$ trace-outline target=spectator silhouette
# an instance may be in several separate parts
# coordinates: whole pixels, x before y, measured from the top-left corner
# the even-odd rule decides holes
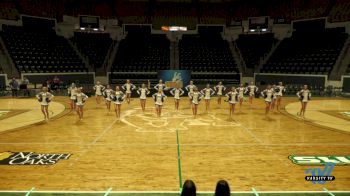
[[[217,182],[215,193],[215,196],[230,196],[230,188],[228,183],[226,182],[228,181],[222,180],[221,180]]]
[[[186,180],[184,183],[182,191],[181,196],[196,196],[196,187],[193,181],[191,180]]]

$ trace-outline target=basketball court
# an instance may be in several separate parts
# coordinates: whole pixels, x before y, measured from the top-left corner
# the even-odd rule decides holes
[[[48,122],[43,121],[39,105],[35,99],[0,99],[0,161],[9,157],[11,153],[30,152],[45,154],[71,154],[51,165],[0,165],[0,189],[10,191],[9,195],[40,195],[40,191],[53,193],[103,195],[107,193],[125,195],[153,193],[159,195],[167,193],[178,194],[180,185],[186,178],[196,182],[197,190],[202,193],[212,192],[218,179],[228,180],[232,191],[245,195],[266,195],[270,192],[277,196],[283,190],[291,195],[311,191],[315,193],[349,195],[341,192],[349,191],[350,183],[350,169],[348,165],[334,167],[332,174],[336,180],[322,184],[305,181],[306,170],[312,166],[296,165],[288,157],[292,155],[319,156],[326,155],[348,156],[350,148],[350,100],[314,98],[309,104],[305,120],[296,115],[300,105],[296,98],[284,98],[282,112],[271,113],[268,117],[264,116],[264,101],[256,98],[252,109],[246,101],[240,113],[238,104],[233,120],[228,118],[228,104],[224,102],[219,109],[216,100],[212,100],[210,112],[205,114],[204,102],[199,105],[199,117],[193,119],[187,98],[182,98],[179,111],[175,111],[172,97],[167,99],[161,118],[156,118],[153,100],[147,99],[146,112],[142,113],[138,99],[133,99],[130,105],[123,103],[122,108],[122,118],[116,121],[114,111],[108,112],[102,103],[98,106],[93,98],[89,99],[85,107],[84,119],[79,122],[75,112],[70,111],[67,97],[56,97],[49,109],[52,119]]]

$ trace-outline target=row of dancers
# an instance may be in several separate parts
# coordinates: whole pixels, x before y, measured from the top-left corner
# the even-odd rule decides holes
[[[208,112],[210,108],[210,101],[215,94],[217,95],[217,102],[220,107],[223,96],[228,98],[224,101],[229,103],[229,114],[231,119],[233,116],[237,102],[241,109],[245,94],[249,94],[249,100],[250,106],[252,106],[254,98],[258,91],[258,87],[252,82],[246,87],[242,84],[237,87],[233,87],[225,94],[226,88],[220,81],[213,89],[208,83],[204,89],[200,90],[194,84],[191,80],[190,84],[185,87],[188,97],[189,102],[194,118],[197,117],[198,106],[201,100],[204,100],[206,109],[204,110]],[[150,93],[150,85],[148,81],[148,88],[145,83],[138,88],[128,80],[121,87],[117,86],[113,89],[108,85],[104,86],[99,82],[93,87],[97,104],[100,104],[103,99],[105,102],[109,112],[111,109],[111,103],[114,102],[116,117],[120,120],[121,110],[121,106],[125,101],[130,104],[132,91],[136,90],[139,95],[140,103],[142,111],[144,112],[146,107],[146,100]],[[175,88],[169,89],[161,79],[158,84],[153,87],[157,92],[150,96],[154,99],[157,118],[161,116],[163,104],[167,97],[164,93],[164,91],[169,90],[170,94],[173,96],[175,105],[175,110],[179,110],[179,106],[181,97],[185,92],[178,83]],[[280,109],[281,102],[285,88],[281,81],[276,85],[268,85],[261,93],[266,105],[265,110],[265,114],[268,115],[271,110]],[[70,99],[71,108],[76,110],[77,114],[81,121],[84,113],[83,109],[88,96],[82,92],[82,88],[72,83],[68,90],[68,92]],[[48,107],[50,102],[54,96],[48,91],[47,87],[43,87],[42,91],[36,96],[41,104],[41,109],[47,121],[49,118]],[[306,84],[303,89],[297,93],[301,103],[301,108],[297,115],[304,116],[307,104],[310,99],[311,93]]]

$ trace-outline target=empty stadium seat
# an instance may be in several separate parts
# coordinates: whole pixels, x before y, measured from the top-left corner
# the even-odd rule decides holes
[[[180,69],[191,70],[194,72],[238,72],[238,69],[233,58],[229,47],[229,43],[225,40],[224,41],[219,33],[209,33],[211,34],[187,35],[183,35],[183,36],[179,43],[179,54]]]
[[[84,72],[88,70],[85,65],[73,49],[65,38],[56,35],[54,30],[46,30],[35,31],[24,28],[23,27],[3,25],[3,31],[1,35],[12,59],[19,71],[25,73],[65,72]]]
[[[170,41],[166,37],[165,35],[157,35],[146,33],[129,33],[125,39],[121,40],[112,68],[111,72],[156,72],[163,69],[170,69],[170,53],[169,49],[170,45]]]
[[[72,41],[76,44],[79,49],[81,53],[87,57],[90,65],[94,65],[95,68],[98,68],[102,66],[106,57],[108,51],[112,43],[112,39],[110,38],[110,34],[106,33],[91,33],[79,32],[75,32]]]
[[[249,68],[253,68],[258,65],[259,65],[260,61],[261,58],[270,51],[273,45],[273,44],[277,43],[277,41],[274,37],[274,33],[267,33],[265,34],[243,34],[239,35],[239,37],[236,41],[238,47],[241,53],[247,67]]]
[[[329,74],[338,57],[348,35],[345,33],[334,31],[330,29],[325,31],[312,34],[302,33],[295,33],[292,37],[284,39],[261,70],[261,72],[273,73],[314,74]]]

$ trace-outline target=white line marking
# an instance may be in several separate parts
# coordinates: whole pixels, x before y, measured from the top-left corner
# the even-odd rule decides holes
[[[46,191],[33,191],[33,193],[77,193],[75,194],[84,193],[106,193],[106,191],[105,190],[101,191],[60,191],[48,190]],[[143,193],[147,194],[148,193],[179,193],[179,191],[111,191],[110,193],[124,194],[131,193],[139,194]],[[259,193],[325,193],[324,189],[323,191],[259,191]],[[29,191],[13,190],[0,190],[0,193],[26,193]],[[336,191],[332,191],[332,193],[350,193],[350,190],[338,190]],[[253,191],[231,191],[231,193],[253,193]],[[212,191],[198,191],[196,192],[200,194],[202,193],[206,194],[215,193]]]
[[[181,144],[181,146],[326,146],[324,147],[331,146],[350,146],[350,143],[293,143],[273,144],[259,143],[253,144],[249,143],[227,144],[213,144],[207,143],[209,144],[199,143],[190,143],[186,144]],[[106,144],[94,144],[94,146],[175,146],[178,144],[158,143],[154,144],[146,143],[137,143],[133,144],[127,143],[108,143]],[[0,143],[0,145],[69,145],[78,146],[91,145],[91,143],[41,143],[37,143],[33,142],[33,143],[28,142],[8,143],[4,142],[6,143]]]

